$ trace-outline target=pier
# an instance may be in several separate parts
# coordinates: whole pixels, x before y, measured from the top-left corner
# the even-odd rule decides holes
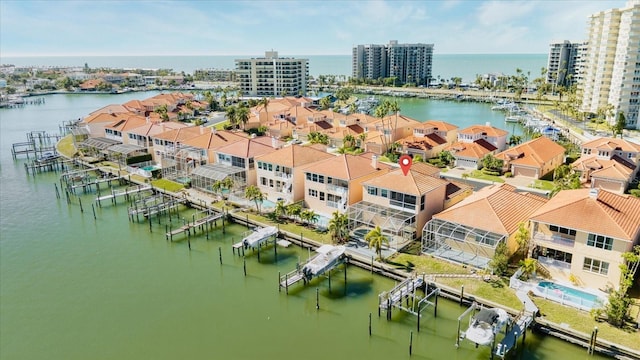
[[[439,292],[438,287],[427,285],[424,275],[420,276],[415,276],[407,278],[398,284],[388,292],[382,292],[378,297],[379,301],[378,308],[378,316],[381,316],[381,312],[385,310],[387,320],[391,320],[393,307],[406,312],[417,317],[417,330],[420,331],[420,320],[423,311],[430,306],[434,306],[434,317],[437,316],[437,300]],[[421,290],[425,297],[421,297],[416,291]]]
[[[209,229],[211,225],[215,226],[217,221],[221,218],[224,223],[224,213],[214,213],[204,212],[205,216],[199,219],[195,219],[195,213],[194,218],[191,223],[187,222],[186,224],[176,229],[170,231],[165,234],[167,240],[173,241],[173,236],[181,234],[187,234],[187,236],[191,236],[192,230],[194,235],[195,235],[197,229],[202,227]]]
[[[314,278],[322,275],[328,272],[329,284],[329,291],[331,291],[331,278],[330,274],[331,270],[341,264],[345,263],[345,271],[344,275],[345,283],[345,292],[346,290],[346,282],[347,278],[346,265],[348,259],[344,254],[347,247],[343,246],[323,245],[316,249],[317,254],[309,259],[301,265],[298,265],[296,269],[284,275],[279,275],[279,291],[284,287],[288,295],[288,287],[302,281],[306,284]]]
[[[136,185],[132,186],[128,186],[123,189],[111,189],[111,193],[106,195],[98,196],[95,201],[101,204],[101,202],[107,200],[111,200],[114,205],[117,201],[117,197],[123,197],[127,198],[131,195],[137,194],[146,191],[153,190],[151,185]],[[97,180],[94,183],[98,184],[101,182],[117,180],[122,179],[122,177],[112,177],[107,179]]]
[[[185,198],[177,198],[162,194],[158,195],[152,195],[135,201],[133,205],[128,208],[128,214],[131,222],[134,220],[139,221],[139,216],[141,215],[146,218],[150,219],[152,216],[170,212],[175,209],[177,213],[178,205],[187,203]],[[137,192],[151,189],[150,185],[146,190],[142,186]],[[132,192],[135,189],[131,189]]]
[[[50,134],[44,131],[32,131],[27,133],[27,141],[25,142],[13,143],[11,151],[13,159],[16,160],[20,156],[26,156],[28,160],[33,157],[35,159],[41,158],[46,153],[51,153],[56,154],[56,144],[62,137],[62,135],[56,134]]]

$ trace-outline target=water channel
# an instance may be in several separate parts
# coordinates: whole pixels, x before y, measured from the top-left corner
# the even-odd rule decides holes
[[[243,259],[232,254],[231,245],[246,229],[238,225],[228,226],[224,235],[219,228],[209,234],[191,238],[191,252],[182,236],[170,243],[163,237],[167,218],[151,225],[128,221],[126,204],[106,205],[96,209],[96,220],[89,208],[96,194],[83,194],[84,212],[78,206],[56,198],[54,186],[61,174],[47,173],[32,177],[25,174],[23,160],[13,161],[10,153],[11,143],[25,141],[25,133],[32,130],[57,131],[59,122],[83,116],[104,105],[149,97],[153,92],[112,96],[90,95],[47,95],[45,104],[15,109],[0,109],[0,359],[258,359],[388,359],[409,358],[410,334],[413,330],[413,359],[489,359],[489,349],[464,342],[460,348],[455,348],[457,317],[465,310],[456,303],[440,299],[437,318],[430,309],[421,322],[421,331],[417,333],[415,316],[396,314],[391,322],[377,316],[377,294],[394,286],[395,282],[349,265],[346,288],[340,271],[333,277],[331,294],[326,280],[292,288],[288,295],[278,291],[278,274],[294,269],[296,263],[309,257],[308,250],[295,247],[278,250],[277,263],[272,251],[263,252],[260,263],[250,252],[246,258],[247,276],[243,274]],[[431,102],[422,109],[415,98],[411,103],[401,104],[408,114],[419,119],[437,118],[465,127],[468,123],[501,122],[504,115],[492,112],[486,104]],[[600,359],[586,354],[586,350],[552,338],[530,333],[524,346],[519,348],[516,359]],[[372,337],[368,332],[368,316],[372,313]],[[319,291],[320,310],[316,310],[316,287]],[[179,216],[189,218],[192,212],[185,210]],[[219,261],[219,247],[223,256],[223,265]]]

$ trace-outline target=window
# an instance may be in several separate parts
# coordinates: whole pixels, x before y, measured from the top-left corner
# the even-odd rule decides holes
[[[269,187],[273,188],[274,186],[274,184],[273,179],[269,179]]]
[[[320,200],[323,201],[325,200],[325,194],[324,192],[320,192],[319,195]]]
[[[316,197],[317,197],[317,190],[313,189],[309,189],[308,192],[309,196]]]
[[[267,179],[264,177],[260,177],[260,181],[261,185],[266,186],[267,184]]]
[[[594,259],[589,258],[585,258],[583,268],[583,270],[599,274],[606,275],[608,274],[609,263],[602,261]]]
[[[371,195],[377,196],[378,194],[378,188],[369,186],[367,188],[367,192],[370,196]]]
[[[386,198],[388,197],[388,190],[384,189],[381,189],[380,192],[380,196]]]
[[[550,225],[549,228],[551,231],[563,234],[567,234],[571,236],[575,236],[576,234],[576,230],[572,229],[565,228],[554,225]]]
[[[306,180],[312,180],[312,178],[311,173],[306,173]]]
[[[591,234],[588,235],[587,245],[590,246],[606,250],[612,250],[613,240],[612,238],[599,235]]]

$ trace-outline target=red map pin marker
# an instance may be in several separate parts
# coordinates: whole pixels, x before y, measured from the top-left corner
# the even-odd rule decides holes
[[[408,155],[402,155],[399,159],[399,161],[398,161],[402,171],[405,176],[407,175],[411,167],[412,163],[412,158]]]

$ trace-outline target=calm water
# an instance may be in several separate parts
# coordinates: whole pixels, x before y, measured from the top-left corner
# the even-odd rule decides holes
[[[144,68],[149,69],[168,68],[179,72],[192,73],[196,69],[210,68],[231,69],[235,68],[234,59],[239,58],[246,58],[246,56],[61,56],[57,57],[0,57],[0,63],[21,66],[73,66],[82,67],[85,63],[94,68],[102,67],[123,68]],[[547,66],[547,54],[439,54],[435,52],[433,60],[433,77],[437,79],[450,79],[454,77],[461,77],[464,82],[473,82],[478,74],[494,73],[515,74],[517,68],[523,69],[524,74],[530,73],[529,79],[540,77],[540,69]],[[351,55],[297,55],[279,54],[283,56],[309,59],[309,65],[310,75],[316,77],[322,74],[344,75],[348,77],[352,75]]]
[[[111,96],[85,95],[58,95],[46,97],[46,105],[0,110],[0,340],[0,358],[5,359],[300,359],[389,359],[408,358],[409,333],[414,330],[414,358],[433,359],[489,359],[488,348],[475,349],[467,343],[455,350],[456,318],[464,311],[456,303],[440,300],[437,319],[427,311],[419,334],[415,332],[415,317],[397,315],[391,323],[376,316],[377,294],[392,287],[395,282],[352,267],[348,268],[347,295],[343,294],[342,272],[332,278],[333,294],[329,294],[327,280],[286,294],[277,292],[277,273],[294,269],[296,261],[307,258],[307,251],[294,248],[279,250],[277,264],[271,251],[263,253],[261,264],[253,254],[247,257],[247,277],[243,276],[243,260],[232,256],[231,246],[244,229],[238,226],[228,227],[226,236],[216,230],[207,241],[203,235],[192,239],[191,253],[185,241],[166,242],[163,235],[167,219],[153,223],[150,233],[148,223],[128,222],[125,204],[98,208],[95,221],[89,207],[96,195],[82,196],[85,212],[55,197],[54,184],[58,182],[59,174],[41,174],[35,178],[26,176],[22,160],[15,162],[10,157],[10,143],[24,141],[25,132],[33,130],[56,131],[61,121],[79,117],[103,105],[148,97],[152,92]],[[526,346],[518,354],[519,359],[599,359],[587,356],[585,350],[552,338],[528,334]],[[455,114],[449,103],[431,102],[421,111],[418,101],[402,108],[453,122],[452,118],[469,119],[474,112],[485,115],[484,105],[463,104],[460,116]],[[373,313],[373,337],[368,336],[368,313]],[[320,289],[320,312],[315,309],[315,287]],[[218,247],[222,248],[224,265],[218,262]],[[185,210],[180,215],[188,219],[191,213]]]

